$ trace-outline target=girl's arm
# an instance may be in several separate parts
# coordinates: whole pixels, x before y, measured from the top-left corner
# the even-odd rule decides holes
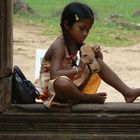
[[[65,60],[65,54],[66,56],[65,52],[65,48],[62,46],[53,46],[52,55],[51,64],[51,68],[50,73],[51,79],[53,79],[58,76],[66,76],[70,78],[70,79],[74,79],[72,78],[77,74],[78,74],[77,70],[73,68],[72,67],[71,65],[68,69],[68,67],[64,67],[63,64],[64,58]]]

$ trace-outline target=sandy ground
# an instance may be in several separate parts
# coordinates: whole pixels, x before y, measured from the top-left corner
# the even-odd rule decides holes
[[[13,59],[13,65],[18,65],[21,69],[27,78],[33,82],[34,82],[35,68],[35,53],[37,48],[47,48],[52,43],[55,38],[50,38],[52,37],[42,35],[42,31],[41,27],[28,25],[19,22],[15,24],[14,23],[13,35],[14,41],[13,50],[14,54]],[[136,45],[125,47],[117,48],[105,47],[101,46],[104,57],[104,60],[115,72],[128,86],[133,87],[140,87],[140,44],[136,44]],[[117,91],[103,82],[102,81],[99,91],[104,91],[108,93],[108,94],[106,102],[124,102],[124,99],[122,95]],[[140,102],[140,96],[136,101],[136,102]]]

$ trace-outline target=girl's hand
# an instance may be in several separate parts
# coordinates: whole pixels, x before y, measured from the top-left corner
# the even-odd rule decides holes
[[[82,70],[82,72],[85,68],[87,64],[91,64],[93,60],[87,55],[82,55],[80,59],[79,69],[80,67]]]
[[[91,46],[93,51],[95,54],[95,58],[98,59],[102,59],[103,61],[103,55],[101,51],[101,49],[99,45],[95,45],[97,46]]]

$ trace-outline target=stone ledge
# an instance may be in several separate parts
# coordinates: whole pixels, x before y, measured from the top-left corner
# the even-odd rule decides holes
[[[130,113],[136,113],[140,112],[140,103],[126,103],[118,102],[112,103],[114,102],[107,102],[109,103],[99,104],[79,104],[71,105],[63,107],[62,106],[58,107],[59,106],[55,106],[51,108],[49,108],[45,107],[42,103],[30,104],[11,104],[11,105],[7,110],[6,112],[35,112],[33,113],[38,112],[70,112],[85,112],[89,113],[94,112],[112,112],[121,113],[121,112],[125,113],[129,112]]]
[[[140,104],[138,103],[129,104],[123,103],[106,103],[102,105],[100,104],[80,104],[64,107],[54,107],[50,109],[46,108],[43,104],[16,105],[11,105],[10,108],[0,114],[0,140],[6,139],[10,138],[10,140],[20,139],[21,140],[25,138],[31,140],[31,139],[40,140],[92,140],[90,139],[99,140],[118,140],[119,138],[122,140],[140,140]]]

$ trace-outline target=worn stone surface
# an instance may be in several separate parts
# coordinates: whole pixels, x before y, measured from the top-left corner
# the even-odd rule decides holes
[[[10,0],[0,0],[0,112],[4,110],[8,105],[10,102],[11,95],[11,79],[12,65],[13,60],[12,55],[13,48],[12,47],[12,32],[13,34],[12,27],[12,1]]]
[[[24,139],[57,140],[61,139],[62,140],[92,140],[90,139],[99,140],[114,140],[118,139],[127,140],[131,140],[129,139],[135,140],[140,139],[140,104],[138,103],[129,104],[123,103],[107,103],[102,105],[98,104],[79,104],[71,106],[63,107],[54,107],[50,109],[46,108],[43,104],[16,105],[12,105],[5,111],[0,115],[0,138],[8,139],[9,137],[12,139]]]

